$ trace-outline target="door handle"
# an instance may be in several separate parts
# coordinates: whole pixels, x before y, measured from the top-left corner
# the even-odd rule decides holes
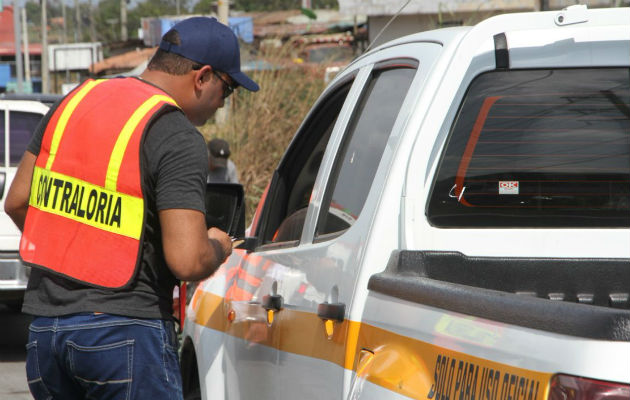
[[[267,295],[263,296],[262,300],[262,304],[261,304],[264,309],[268,311],[274,311],[276,312],[281,310],[283,306],[283,299],[281,295]]]
[[[341,322],[346,318],[344,317],[345,311],[345,304],[341,303],[322,303],[318,305],[317,314],[319,317],[325,320],[332,320],[336,321]]]

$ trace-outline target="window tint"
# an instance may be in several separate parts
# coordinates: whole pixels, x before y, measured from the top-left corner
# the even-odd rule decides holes
[[[283,243],[282,246],[295,245],[300,239],[311,194],[327,144],[352,82],[346,82],[324,99],[305,122],[295,137],[276,171],[265,206],[263,229],[262,235],[263,243]]]
[[[19,163],[25,151],[33,133],[43,116],[42,114],[32,113],[27,112],[9,111],[10,125],[10,166],[17,166]]]
[[[393,126],[417,68],[417,63],[407,60],[402,62],[388,63],[386,67],[376,68],[367,86],[351,121],[333,170],[324,200],[321,215],[318,224],[317,235],[341,232],[350,227],[360,215],[368,194]]]
[[[432,224],[443,227],[630,227],[630,71],[626,68],[582,69],[515,71],[495,71],[480,76],[472,82],[453,127],[437,173],[428,209],[428,217]]]

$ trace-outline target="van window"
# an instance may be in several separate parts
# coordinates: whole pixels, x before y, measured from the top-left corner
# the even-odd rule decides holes
[[[322,206],[322,210],[317,227],[316,236],[343,232],[351,226],[359,216],[362,210],[394,124],[400,111],[401,106],[417,70],[418,62],[411,60],[397,60],[385,63],[381,66],[376,66],[351,120],[332,172]]]
[[[9,111],[9,128],[10,132],[9,139],[9,166],[17,167],[25,151],[33,133],[38,125],[43,116],[42,114],[17,111]],[[0,159],[4,165],[5,160],[6,144],[6,135],[5,128],[4,113],[0,113],[0,138],[2,138],[0,145]]]
[[[4,110],[0,110],[0,167],[4,167],[6,164],[5,155],[6,155],[5,122],[5,115],[6,111]]]
[[[493,71],[479,76],[471,83],[452,128],[437,171],[427,212],[429,220],[436,227],[630,227],[630,72],[628,68],[601,68],[597,69],[578,69]]]

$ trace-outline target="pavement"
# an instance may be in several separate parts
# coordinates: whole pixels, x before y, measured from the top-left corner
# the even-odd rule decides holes
[[[25,361],[26,355],[25,346],[28,335],[28,325],[30,321],[30,317],[14,311],[0,304],[0,326],[2,330],[0,333],[0,399],[5,400],[32,400],[26,380],[25,371]]]

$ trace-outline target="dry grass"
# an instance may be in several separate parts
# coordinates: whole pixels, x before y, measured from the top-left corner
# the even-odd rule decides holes
[[[222,138],[229,142],[232,153],[231,158],[237,167],[240,182],[244,185],[247,206],[246,220],[249,225],[254,211],[282,155],[303,119],[325,86],[321,71],[293,67],[289,68],[248,73],[261,87],[255,94],[242,89],[236,91],[230,98],[227,121],[221,124],[210,122],[200,129],[206,139]],[[281,48],[265,59],[275,65],[287,65],[288,48]]]

